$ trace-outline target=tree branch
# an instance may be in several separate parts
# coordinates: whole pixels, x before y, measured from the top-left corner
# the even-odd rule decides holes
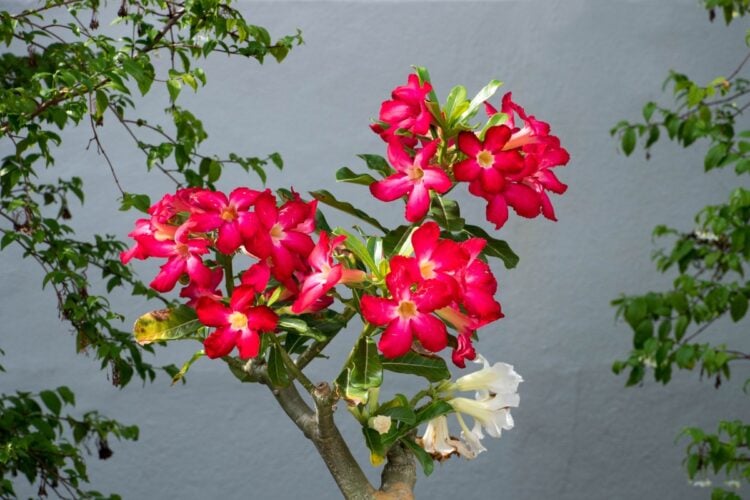
[[[413,491],[416,480],[416,466],[414,458],[410,451],[404,447],[402,443],[395,443],[387,453],[387,462],[381,475],[381,487],[378,493],[375,494],[375,498],[385,500],[385,499],[400,500],[413,500],[414,496]]]

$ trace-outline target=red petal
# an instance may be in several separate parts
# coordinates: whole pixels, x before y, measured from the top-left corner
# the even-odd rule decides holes
[[[497,193],[501,191],[505,185],[505,181],[500,171],[494,168],[488,168],[481,171],[478,178],[479,179],[482,191],[486,193]]]
[[[419,283],[422,281],[420,270],[416,259],[398,255],[390,259],[390,271],[386,278],[386,284],[389,291],[395,301],[408,300],[411,294],[410,288],[412,284]]]
[[[185,271],[186,263],[184,258],[178,256],[174,256],[161,266],[160,271],[150,284],[151,288],[163,293],[172,290],[180,276]]]
[[[539,193],[542,207],[542,213],[544,217],[550,220],[557,221],[555,214],[554,209],[548,196],[545,192]]]
[[[400,171],[410,168],[414,163],[414,161],[404,150],[402,145],[397,142],[393,141],[388,144],[387,153],[388,159],[391,165]]]
[[[207,326],[221,327],[228,324],[228,318],[231,313],[231,310],[219,302],[205,297],[199,300],[196,306],[196,312],[201,323]]]
[[[201,208],[211,211],[218,212],[228,205],[228,201],[224,193],[220,192],[204,190],[205,191],[198,192],[191,195],[191,199]]]
[[[446,285],[442,280],[436,279],[425,280],[411,296],[419,311],[424,313],[428,313],[446,306],[453,300],[452,293],[454,287]]]
[[[266,306],[258,306],[250,309],[247,314],[248,322],[248,328],[254,330],[265,332],[272,332],[276,329],[278,322],[278,315]]]
[[[217,249],[223,254],[230,255],[236,251],[241,245],[243,241],[239,225],[236,221],[230,221],[223,224],[219,229],[216,244]]]
[[[190,220],[193,230],[197,232],[205,232],[213,230],[221,226],[224,222],[219,213],[217,212],[205,212],[201,213],[195,213],[190,216]]]
[[[555,175],[549,170],[545,169],[539,171],[536,177],[540,184],[546,189],[558,194],[563,194],[567,190],[567,186],[559,181]]]
[[[362,315],[367,322],[378,326],[382,326],[390,322],[397,316],[396,309],[396,304],[393,300],[385,299],[368,295],[364,295],[361,300],[360,305]]]
[[[252,287],[258,294],[264,291],[270,278],[270,267],[264,262],[258,262],[250,267],[249,269],[242,274],[241,279],[242,285],[246,285]]]
[[[541,208],[541,201],[537,192],[525,185],[521,184],[510,184],[504,192],[505,199],[508,205],[512,206],[518,215],[529,218],[533,218],[539,215]]]
[[[422,181],[425,187],[433,190],[439,193],[444,193],[450,189],[452,185],[450,178],[441,169],[431,167],[429,168],[423,168],[423,174]]]
[[[281,242],[283,246],[295,253],[306,259],[315,246],[309,235],[294,231],[289,231],[285,233],[285,237]]]
[[[429,221],[424,224],[411,235],[411,240],[415,255],[419,261],[430,258],[440,236],[440,228],[435,222]]]
[[[254,331],[245,329],[241,332],[236,339],[236,343],[239,350],[239,357],[242,359],[247,359],[254,358],[258,355],[260,347],[260,335]]]
[[[427,168],[430,163],[430,161],[435,155],[440,142],[439,138],[429,142],[425,146],[417,151],[414,160],[413,164],[423,169]]]
[[[271,228],[278,220],[278,210],[276,206],[276,198],[268,190],[259,196],[256,200],[255,207],[255,211],[261,224],[267,228]]]
[[[414,186],[408,198],[406,206],[406,219],[411,222],[416,222],[422,219],[428,212],[430,203],[429,192],[423,184],[417,182]]]
[[[225,356],[231,352],[235,346],[238,335],[238,332],[227,328],[219,328],[204,340],[204,349],[208,357],[213,359]]]
[[[459,133],[458,138],[458,148],[468,156],[472,158],[476,156],[483,148],[482,144],[473,132],[464,131]]]
[[[433,352],[437,352],[445,348],[448,343],[448,337],[446,328],[444,323],[434,316],[430,314],[419,314],[410,320],[412,330],[422,345],[428,350]]]
[[[488,129],[485,135],[484,148],[494,153],[501,151],[503,147],[508,141],[511,135],[511,131],[506,125],[497,125],[499,126],[494,126]]]
[[[234,289],[230,301],[230,306],[233,311],[238,311],[244,313],[250,309],[256,298],[256,291],[252,286],[242,285]]]
[[[394,320],[388,326],[382,334],[379,342],[378,347],[385,357],[391,359],[405,355],[410,349],[412,342],[412,335],[408,321],[400,320]]]
[[[229,203],[233,205],[237,211],[244,211],[254,204],[257,199],[261,194],[261,192],[247,188],[239,187],[232,191],[229,196]]]
[[[505,198],[501,195],[497,195],[490,198],[486,208],[486,216],[488,221],[494,223],[497,230],[504,225],[508,218],[508,207]]]
[[[209,286],[211,282],[212,276],[210,269],[204,264],[200,258],[194,255],[190,255],[186,260],[186,271],[191,281],[205,287]]]
[[[379,200],[388,202],[393,201],[407,194],[415,184],[404,173],[397,173],[377,182],[370,184],[369,188],[373,196]]]
[[[456,180],[466,182],[474,180],[480,173],[482,169],[475,160],[475,157],[471,157],[460,162],[454,166],[454,176]]]

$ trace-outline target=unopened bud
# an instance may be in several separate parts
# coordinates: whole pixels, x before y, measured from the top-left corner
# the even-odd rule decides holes
[[[383,415],[377,415],[379,416],[371,417],[368,421],[368,427],[372,429],[377,431],[381,435],[386,433],[390,430],[392,422],[391,417]]]

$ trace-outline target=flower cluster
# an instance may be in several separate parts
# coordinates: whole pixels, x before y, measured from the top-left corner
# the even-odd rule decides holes
[[[471,336],[478,328],[503,316],[500,304],[493,298],[498,285],[488,265],[477,257],[487,242],[475,237],[460,243],[440,237],[440,228],[435,222],[426,222],[411,235],[413,256],[394,256],[390,261],[390,271],[385,279],[389,297],[363,296],[361,302],[362,315],[369,323],[385,328],[378,345],[385,357],[392,358],[402,356],[409,351],[415,338],[427,351],[438,352],[449,344],[446,322],[458,331],[458,340],[453,352],[453,362],[463,368],[465,359],[475,359]]]
[[[129,236],[135,240],[135,246],[121,254],[122,262],[153,257],[167,259],[149,286],[160,292],[172,291],[179,281],[184,285],[180,293],[196,311],[198,318],[205,325],[216,329],[204,341],[206,353],[211,358],[226,356],[237,346],[241,358],[255,357],[260,349],[260,333],[270,333],[276,330],[278,315],[265,304],[274,291],[281,301],[290,303],[290,310],[296,314],[321,310],[330,305],[334,299],[327,294],[337,283],[364,280],[364,272],[334,263],[333,254],[343,240],[339,238],[330,239],[327,233],[321,231],[316,245],[311,236],[315,229],[316,201],[304,202],[297,194],[280,205],[270,190],[258,191],[238,187],[228,195],[207,189],[189,188],[166,195],[149,209],[150,219],[140,219]],[[227,276],[230,296],[227,304],[219,287],[227,267],[225,263],[238,251],[250,257],[245,271],[241,273],[239,285],[234,287],[235,276]]]
[[[425,450],[440,461],[455,454],[471,460],[486,449],[481,442],[484,437],[484,432],[498,439],[503,431],[513,429],[514,423],[509,409],[519,406],[518,386],[523,380],[510,364],[499,362],[492,365],[482,356],[478,356],[476,362],[484,365],[480,370],[458,378],[455,383],[448,382],[439,387],[438,391],[447,394],[447,401],[454,409],[461,431],[460,439],[451,438],[446,417],[440,416],[430,421],[422,438],[422,444]],[[451,397],[455,391],[475,391],[475,398]],[[471,416],[475,422],[470,430],[463,416]]]
[[[486,217],[499,229],[508,220],[508,206],[512,207],[518,215],[532,219],[541,214],[551,220],[557,220],[547,190],[560,195],[566,191],[567,186],[559,181],[551,169],[568,163],[569,156],[557,137],[550,134],[550,125],[529,115],[513,100],[510,92],[503,95],[500,112],[485,101],[488,125],[477,134],[465,124],[447,129],[445,116],[433,116],[428,105],[428,97],[432,89],[429,82],[420,82],[416,74],[411,74],[406,85],[395,88],[391,99],[382,104],[378,122],[371,127],[388,143],[388,160],[397,173],[369,185],[373,196],[383,201],[391,201],[407,196],[406,219],[411,222],[419,222],[428,212],[431,193],[444,194],[459,182],[466,182],[470,193],[483,199],[487,202]]]

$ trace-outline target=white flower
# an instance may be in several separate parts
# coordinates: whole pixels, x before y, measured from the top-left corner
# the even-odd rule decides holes
[[[381,435],[386,433],[390,430],[392,423],[391,417],[384,415],[380,415],[372,417],[368,420],[368,426],[372,429],[376,431]]]
[[[472,373],[463,376],[457,379],[455,383],[450,385],[450,389],[461,391],[478,391],[481,397],[488,397],[488,392],[494,394],[511,394],[516,392],[519,384],[523,381],[522,377],[514,371],[513,365],[501,362],[498,362],[491,366],[487,360],[481,355],[477,355],[475,362],[484,365],[481,369]]]
[[[696,480],[692,482],[692,486],[704,488],[709,487],[713,484],[712,483],[710,479],[703,479],[701,480]]]
[[[514,424],[510,411],[510,407],[517,407],[519,403],[519,395],[515,394],[496,394],[490,397],[481,399],[471,399],[459,397],[448,401],[458,414],[465,414],[474,418],[475,424],[471,432],[477,435],[481,439],[483,436],[481,429],[484,428],[489,435],[496,438],[501,437],[501,430],[509,430],[513,428]]]
[[[741,485],[740,481],[736,480],[728,480],[724,482],[724,486],[735,489],[740,489]]]
[[[474,459],[478,453],[461,441],[450,436],[447,420],[446,416],[439,416],[429,421],[424,435],[421,439],[422,445],[426,452],[441,460],[449,457],[455,453],[469,460]]]

